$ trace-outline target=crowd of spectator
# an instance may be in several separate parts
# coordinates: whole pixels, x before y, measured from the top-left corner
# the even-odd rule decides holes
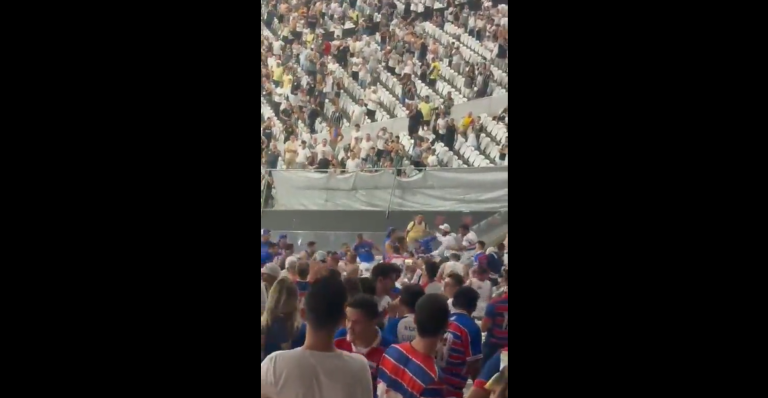
[[[430,232],[423,220],[418,217],[401,232],[391,228],[381,247],[359,235],[353,244],[345,244],[337,251],[321,251],[310,241],[302,251],[282,235],[273,243],[270,230],[262,230],[261,335],[261,379],[263,395],[273,398],[331,397],[348,398],[455,397],[486,398],[507,397],[508,289],[507,240],[495,246],[486,245],[464,224],[453,234],[449,225],[441,225],[436,233]],[[431,240],[439,241],[438,250],[426,244]]]
[[[507,92],[507,6],[494,1],[456,4],[452,1],[349,0],[316,2],[262,1],[261,71],[262,115],[262,170],[285,168],[343,172],[387,169],[399,176],[409,176],[426,167],[464,167],[506,164],[508,112],[506,107],[485,115],[457,114],[452,110],[457,103]],[[361,125],[401,117],[408,117],[408,131],[379,131],[362,133]],[[348,140],[341,130],[350,127]]]

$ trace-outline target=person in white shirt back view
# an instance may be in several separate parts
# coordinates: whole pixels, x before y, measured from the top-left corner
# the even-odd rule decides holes
[[[493,295],[493,289],[492,284],[489,279],[489,269],[483,266],[480,266],[473,268],[472,273],[473,274],[468,284],[477,291],[480,297],[475,311],[472,315],[473,318],[478,319],[482,319],[485,313],[486,308]]]
[[[352,125],[358,125],[362,124],[366,115],[366,110],[364,102],[362,98],[358,101],[358,105],[353,108],[350,123]],[[354,134],[353,137],[354,139]]]
[[[326,276],[315,280],[304,301],[305,305],[301,312],[306,322],[306,338],[303,347],[291,350],[275,352],[266,357],[261,364],[261,377],[262,387],[274,392],[277,398],[357,398],[373,396],[372,381],[368,363],[364,356],[338,350],[334,347],[333,336],[345,317],[345,306],[347,299],[346,289],[342,281],[333,276]]]
[[[451,273],[455,273],[461,276],[466,279],[469,276],[465,265],[460,262],[461,258],[461,255],[457,253],[451,253],[449,256],[449,261],[445,262],[441,267],[438,277],[439,279],[444,278]]]

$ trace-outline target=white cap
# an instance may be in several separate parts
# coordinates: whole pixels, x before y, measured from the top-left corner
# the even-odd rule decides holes
[[[262,274],[266,274],[279,278],[281,274],[281,271],[278,265],[273,263],[269,263],[264,266],[265,267],[261,270]]]
[[[444,224],[439,227],[442,230],[447,231],[449,232],[450,230],[450,226],[448,224]]]

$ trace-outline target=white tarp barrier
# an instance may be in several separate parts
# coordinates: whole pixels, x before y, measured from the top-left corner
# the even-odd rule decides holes
[[[276,189],[275,194],[275,210],[387,210],[391,198],[391,210],[490,211],[500,211],[508,208],[508,167],[484,167],[482,168],[462,168],[430,169],[410,178],[395,178],[393,174],[385,171],[373,174],[359,172],[346,174],[324,173],[305,171],[276,170],[272,172]]]

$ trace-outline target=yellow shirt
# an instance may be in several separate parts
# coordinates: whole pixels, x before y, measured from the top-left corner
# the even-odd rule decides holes
[[[440,66],[438,62],[433,62],[431,66],[433,69],[433,71],[430,76],[431,79],[437,79],[437,78],[439,75],[440,70]]]
[[[419,104],[419,108],[421,111],[426,121],[431,120],[431,106],[427,103],[423,102]]]
[[[429,233],[427,229],[425,223],[419,224],[414,223],[416,222],[411,222],[406,229],[410,230],[406,240],[410,243],[418,241],[425,238]]]
[[[293,78],[289,75],[283,79],[283,90],[290,90],[292,83]]]
[[[315,36],[316,35],[309,33],[306,38],[306,42],[309,46],[310,45],[313,43]]]
[[[298,146],[297,144],[291,141],[288,141],[285,145],[284,150],[285,148],[285,154],[286,158],[293,158],[297,156]]]
[[[462,122],[462,128],[466,129],[467,128],[468,128],[472,120],[472,118],[470,117],[465,117]]]
[[[282,82],[283,76],[283,67],[279,66],[275,66],[272,70],[273,74],[273,79],[278,82]]]
[[[359,17],[359,14],[355,11],[353,10],[349,12],[349,15],[353,21],[357,22]]]

